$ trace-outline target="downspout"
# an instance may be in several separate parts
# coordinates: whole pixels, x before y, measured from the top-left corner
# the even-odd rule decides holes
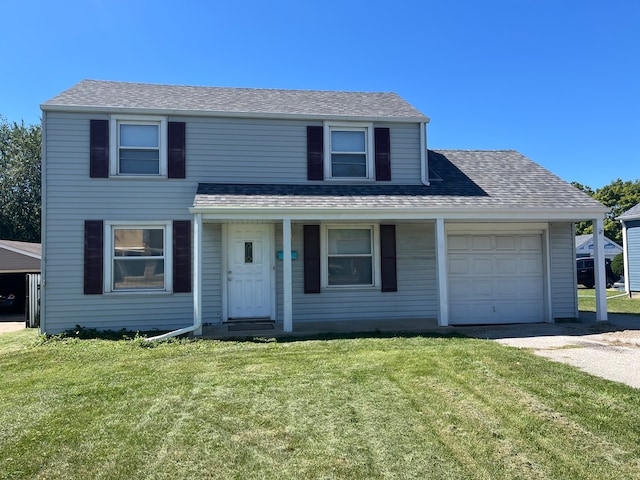
[[[426,186],[430,186],[429,175],[428,162],[427,139],[426,126],[427,128],[427,122],[420,122],[420,154],[421,176],[421,182]]]
[[[202,224],[202,214],[195,214],[193,224],[194,253],[193,264],[193,288],[194,316],[193,325],[179,329],[160,335],[143,339],[149,342],[162,340],[193,332],[202,328],[201,293],[201,260],[202,244],[201,240]]]

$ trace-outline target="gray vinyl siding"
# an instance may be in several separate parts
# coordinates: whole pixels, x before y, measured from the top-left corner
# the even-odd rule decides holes
[[[636,222],[626,222],[627,226],[627,248],[629,272],[627,272],[626,278],[628,278],[630,291],[635,292],[640,291],[640,222],[636,221]],[[628,225],[631,223],[632,226]]]
[[[376,124],[376,126],[383,127],[387,127],[390,129],[391,159],[391,183],[406,184],[418,184],[421,182],[420,153],[420,128],[418,124]]]
[[[122,328],[142,330],[169,329],[187,326],[193,323],[193,298],[191,294],[141,293],[83,295],[84,220],[122,221],[153,221],[192,220],[187,208],[192,204],[197,182],[178,180],[89,179],[89,119],[108,118],[104,115],[70,114],[47,112],[45,126],[46,132],[44,181],[46,185],[43,212],[46,228],[43,253],[46,257],[42,293],[44,300],[43,322],[46,333],[57,333],[78,325],[89,328],[118,330]]]
[[[293,311],[294,331],[296,322],[332,320],[346,321],[350,320],[379,319],[436,318],[438,310],[435,252],[434,226],[433,222],[418,224],[398,224],[396,228],[398,292],[381,292],[379,288],[358,290],[344,289],[325,289],[319,294],[305,294],[303,290],[303,225],[292,225],[293,244],[291,249],[298,252],[298,258],[292,262],[293,300]],[[282,321],[283,302],[282,281],[282,261],[277,261],[277,276],[278,320]],[[282,231],[280,225],[276,228],[277,250],[282,250]]]
[[[204,224],[202,236],[202,323],[220,323],[222,312],[222,282],[222,230],[220,224]]]
[[[549,223],[551,282],[550,286],[552,305],[552,319],[569,318],[578,318],[578,309],[576,287],[576,274],[574,228],[573,223]]]
[[[296,184],[307,183],[307,125],[323,125],[319,122],[248,119],[208,118],[172,118],[178,121],[186,121],[187,167],[187,177],[201,182],[264,183],[267,178],[269,183]],[[420,141],[418,124],[374,124],[390,128],[391,148],[392,183],[405,184],[420,184]]]
[[[199,182],[229,182],[252,183],[306,183],[306,127],[322,122],[265,119],[169,117],[170,121],[186,121],[186,179],[89,178],[90,119],[109,119],[106,113],[68,113],[47,111],[44,118],[45,150],[43,217],[45,226],[44,249],[46,267],[43,280],[43,325],[47,333],[56,333],[76,326],[104,329],[172,329],[190,325],[193,321],[193,294],[145,294],[139,293],[92,295],[83,295],[84,220],[164,222],[193,219],[189,211]],[[302,261],[294,262],[296,285],[294,313],[303,319],[343,317],[347,318],[380,317],[393,312],[399,316],[435,316],[435,289],[423,288],[411,283],[411,279],[423,275],[435,278],[433,265],[423,272],[416,272],[416,265],[400,255],[398,259],[401,292],[383,295],[379,292],[363,292],[362,300],[370,306],[364,309],[348,305],[350,294],[331,292],[314,299],[302,294]],[[203,322],[218,322],[221,317],[221,230],[219,225],[206,225],[203,232]],[[420,183],[419,125],[394,123],[374,125],[390,127],[391,141],[392,178],[394,183]],[[418,250],[432,251],[432,240],[426,240]],[[280,304],[277,312],[281,319],[282,309]],[[328,311],[325,300],[333,305]],[[301,243],[296,248],[302,253]]]

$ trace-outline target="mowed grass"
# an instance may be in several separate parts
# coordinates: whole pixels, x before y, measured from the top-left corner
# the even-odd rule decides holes
[[[640,314],[640,299],[636,298],[632,299],[627,296],[623,292],[615,290],[607,290],[607,311],[610,313],[617,313]],[[596,312],[595,289],[577,288],[579,311],[585,311]]]
[[[36,478],[41,479],[391,479],[514,479],[615,479],[640,477],[640,396],[634,388],[593,377],[574,368],[490,341],[464,338],[412,337],[240,342],[201,340],[181,340],[148,345],[138,340],[42,340],[30,331],[0,335],[0,479]]]

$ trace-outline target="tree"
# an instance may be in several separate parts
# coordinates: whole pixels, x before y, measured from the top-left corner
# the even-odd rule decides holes
[[[587,186],[582,185],[576,182],[571,182],[575,187],[583,191],[602,203],[606,206],[611,208],[611,212],[607,215],[604,221],[604,227],[605,235],[612,240],[618,243],[622,243],[622,228],[620,222],[615,219],[629,209],[640,202],[640,180],[630,181],[623,181],[619,178],[605,186],[594,191]],[[590,222],[578,222],[576,225],[576,234],[589,234],[593,232],[593,228]]]
[[[41,190],[41,127],[37,125],[25,126],[23,121],[19,124],[15,122],[9,123],[4,117],[0,116],[0,238],[4,239],[34,242],[40,242]]]
[[[611,263],[611,268],[614,273],[618,275],[624,275],[624,255],[621,253],[614,257]]]

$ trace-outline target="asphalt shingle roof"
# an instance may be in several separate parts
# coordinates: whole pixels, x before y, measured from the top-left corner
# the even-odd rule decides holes
[[[371,184],[349,185],[328,183],[296,185],[284,184],[226,184],[200,183],[194,202],[194,207],[290,207],[343,208],[405,208],[446,209],[467,208],[471,210],[539,210],[594,209],[606,211],[606,207],[516,151],[476,151],[443,150],[429,152],[429,168],[440,180],[433,181],[430,186],[418,185]]]
[[[167,111],[238,115],[246,114],[272,116],[302,116],[322,118],[331,117],[409,119],[428,121],[427,117],[395,93],[383,92],[358,92],[291,90],[166,85],[89,80],[84,80],[41,105],[43,110],[54,110],[58,108],[85,108],[90,109]]]
[[[617,218],[624,220],[631,220],[640,218],[640,203],[639,203],[625,212]]]
[[[0,272],[4,273],[19,272],[39,272],[41,268],[41,244],[6,240],[0,240]]]

